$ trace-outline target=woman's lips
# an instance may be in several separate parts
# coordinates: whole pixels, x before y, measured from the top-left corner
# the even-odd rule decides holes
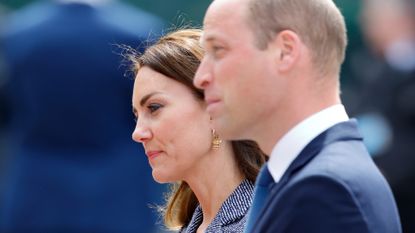
[[[149,159],[152,159],[156,157],[162,153],[162,151],[149,151],[145,153],[147,154],[145,155],[147,155]]]

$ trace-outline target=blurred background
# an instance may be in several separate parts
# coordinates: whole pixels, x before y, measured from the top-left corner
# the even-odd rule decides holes
[[[134,124],[130,106],[132,86],[131,74],[123,60],[118,44],[125,44],[140,50],[146,43],[176,25],[200,26],[210,0],[189,1],[183,0],[85,0],[89,5],[74,3],[68,4],[63,1],[0,0],[0,232],[163,232],[156,211],[148,206],[161,204],[165,187],[154,182],[142,148],[130,139]],[[398,204],[404,232],[415,232],[415,102],[415,0],[335,0],[346,18],[349,40],[346,60],[341,75],[343,101],[350,115],[357,118],[367,146],[373,158],[390,183]]]

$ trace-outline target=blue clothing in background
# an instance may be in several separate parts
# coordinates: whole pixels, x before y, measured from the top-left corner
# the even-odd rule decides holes
[[[152,35],[159,33],[162,27],[161,21],[152,15],[116,2],[94,6],[77,3],[40,2],[31,5],[11,15],[1,39],[2,48],[9,76],[5,94],[11,109],[7,133],[9,163],[1,200],[0,221],[0,232],[17,233],[26,232],[109,232],[113,233],[142,232],[147,233],[155,231],[156,213],[148,206],[160,200],[162,187],[153,181],[147,159],[140,145],[132,141],[131,134],[134,128],[133,116],[131,112],[132,78],[124,77],[129,67],[123,66],[118,45],[123,44],[138,47]]]

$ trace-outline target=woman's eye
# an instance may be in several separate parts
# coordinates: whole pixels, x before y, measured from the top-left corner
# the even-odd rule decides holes
[[[156,111],[160,108],[162,107],[162,105],[153,103],[154,104],[150,104],[146,107],[149,109],[150,113],[152,113]]]

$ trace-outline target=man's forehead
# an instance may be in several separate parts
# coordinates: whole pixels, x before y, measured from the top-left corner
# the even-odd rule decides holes
[[[243,6],[247,4],[248,0],[214,0],[209,7],[206,13],[204,20],[204,27],[210,27],[211,25],[220,24],[228,20],[225,19],[231,18],[235,19],[235,17],[241,17],[243,9]]]

